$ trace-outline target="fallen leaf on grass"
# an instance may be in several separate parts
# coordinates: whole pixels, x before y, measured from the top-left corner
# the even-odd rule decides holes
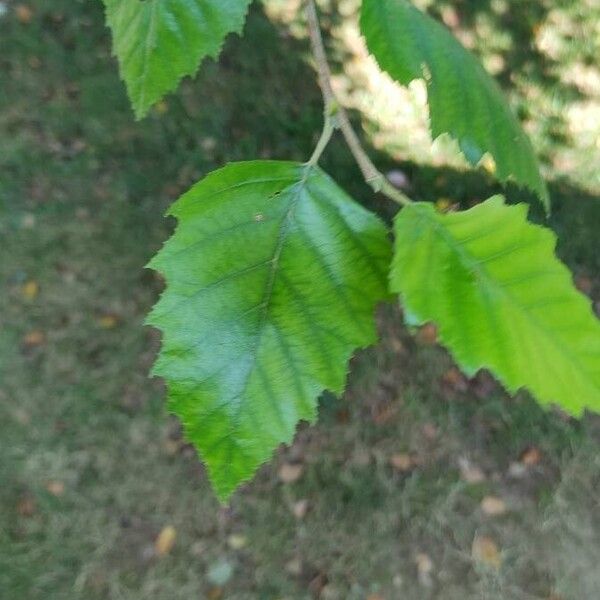
[[[408,454],[404,453],[398,453],[391,456],[389,461],[391,466],[396,470],[402,472],[406,472],[411,470],[415,466],[415,462],[412,457]]]
[[[476,536],[473,541],[472,548],[472,558],[477,562],[496,569],[499,569],[501,565],[501,557],[499,549],[495,541],[490,536]]]
[[[119,321],[118,317],[116,315],[111,313],[107,313],[100,316],[97,321],[99,326],[104,329],[112,329],[116,327]]]
[[[172,526],[165,526],[155,540],[154,549],[157,556],[162,557],[168,555],[174,547],[177,535],[176,529]]]
[[[507,507],[505,502],[500,498],[493,496],[487,496],[483,498],[481,504],[481,508],[484,513],[489,516],[499,516],[504,515],[507,511]]]
[[[459,466],[461,477],[465,482],[472,484],[476,484],[485,481],[486,477],[483,471],[477,466],[472,463],[469,459],[465,458],[461,458],[459,461]]]
[[[25,335],[23,338],[23,345],[27,348],[34,348],[40,346],[46,341],[46,337],[43,331],[37,330],[33,330]]]
[[[63,495],[65,490],[65,486],[63,482],[59,481],[49,481],[46,485],[46,490],[54,496],[59,497]]]
[[[278,476],[281,482],[285,484],[289,484],[297,482],[301,477],[304,471],[304,466],[301,464],[284,463],[279,469]]]
[[[25,300],[30,301],[34,300],[37,296],[39,292],[39,285],[36,281],[32,280],[25,283],[22,287],[21,291],[22,295]]]
[[[521,463],[527,466],[535,466],[540,463],[542,458],[542,454],[538,447],[530,446],[523,451],[520,456],[519,459]]]
[[[24,24],[28,24],[32,21],[34,13],[32,9],[28,6],[24,4],[19,4],[15,6],[15,13],[17,18],[20,23]]]

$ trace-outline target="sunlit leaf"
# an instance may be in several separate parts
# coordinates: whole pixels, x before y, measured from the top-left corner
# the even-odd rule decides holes
[[[478,60],[461,45],[445,27],[413,6],[408,0],[363,0],[361,20],[361,28],[370,50],[381,68],[397,81],[406,85],[416,79],[424,79],[427,85],[431,127],[434,138],[446,132],[457,139],[466,158],[475,166],[488,151],[495,161],[493,172],[502,182],[511,179],[537,193],[548,210],[549,206],[548,192],[540,174],[538,164],[529,140],[507,104],[499,87],[483,68]]]
[[[512,393],[522,387],[528,388],[541,403],[556,403],[571,414],[578,415],[586,408],[600,411],[600,321],[594,316],[589,299],[575,289],[569,271],[554,255],[556,239],[552,232],[527,221],[526,205],[507,206],[499,195],[465,212],[445,214],[438,213],[431,204],[417,203],[402,210],[395,222],[396,250],[391,277],[393,290],[399,293],[411,322],[424,323],[432,321],[438,324],[440,341],[452,351],[459,364],[472,376],[483,367],[490,369]]]

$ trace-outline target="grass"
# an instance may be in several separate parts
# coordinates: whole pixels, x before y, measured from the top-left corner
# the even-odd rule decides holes
[[[135,124],[112,60],[99,2],[34,1],[29,16],[12,1],[0,21],[0,513],[0,597],[26,600],[227,598],[237,600],[366,599],[378,594],[387,599],[540,599],[587,600],[600,596],[599,422],[590,416],[578,423],[538,408],[525,394],[511,400],[487,378],[456,383],[449,357],[422,334],[413,339],[400,325],[398,310],[385,306],[379,317],[383,342],[354,359],[349,389],[343,399],[324,397],[318,426],[300,428],[295,445],[283,449],[224,510],[215,502],[202,467],[165,410],[163,384],[146,376],[158,346],[157,335],[142,324],[162,285],[143,267],[168,235],[172,224],[161,217],[168,205],[193,182],[223,162],[258,157],[308,158],[320,129],[321,105],[313,74],[303,61],[306,44],[254,10],[243,39],[231,38],[221,62],[205,64],[197,81],[188,82],[145,121]],[[590,179],[587,149],[553,137],[534,119],[548,161],[567,152],[577,159],[550,181],[556,205],[551,224],[561,235],[560,253],[598,300],[600,191]],[[483,171],[466,175],[453,168],[402,162],[416,196],[431,200],[448,195],[466,204],[497,189]],[[325,157],[325,166],[354,195],[389,216],[389,204],[371,197],[338,141]],[[560,76],[529,90],[546,107],[557,99],[571,107]],[[472,559],[472,544],[478,536],[492,539],[501,555],[501,566]],[[154,540],[167,525],[178,532],[172,552],[158,557]],[[509,511],[495,518],[485,514],[480,503],[489,494],[503,499]],[[458,3],[466,16],[493,19],[487,3]],[[302,464],[302,477],[283,484],[277,471],[286,464]],[[526,45],[505,51],[522,65],[539,62]],[[560,67],[588,61],[585,37]],[[390,457],[408,453],[415,462],[406,472],[390,466]],[[373,153],[383,168],[400,168],[383,147]],[[531,17],[546,23],[549,3]],[[584,26],[592,26],[591,12],[580,9]],[[528,447],[540,452],[536,460],[522,458]],[[526,14],[531,3],[514,2],[514,9]],[[490,45],[503,42],[498,22]],[[578,23],[570,8],[563,18]],[[521,82],[512,93],[525,94]]]

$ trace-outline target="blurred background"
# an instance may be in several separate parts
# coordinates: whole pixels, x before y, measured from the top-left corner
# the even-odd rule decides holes
[[[254,4],[242,38],[230,36],[219,62],[207,61],[194,81],[187,80],[143,121],[136,124],[117,74],[100,0],[0,0],[0,598],[10,600],[191,600],[396,600],[593,600],[600,595],[600,420],[589,414],[579,422],[540,408],[525,394],[510,399],[488,374],[467,381],[436,342],[436,331],[429,326],[410,336],[394,307],[382,307],[378,319],[383,342],[355,358],[344,398],[323,397],[317,426],[300,426],[295,445],[282,449],[224,509],[214,499],[201,464],[165,408],[162,381],[147,378],[160,338],[142,322],[163,286],[153,273],[143,268],[174,227],[163,215],[170,203],[204,174],[228,161],[257,158],[308,159],[321,128],[322,105],[309,57],[299,0],[270,0]],[[443,21],[500,81],[540,155],[555,205],[549,224],[560,237],[559,253],[573,271],[577,285],[600,308],[600,10],[599,0],[430,0],[416,3]],[[416,199],[467,207],[501,190],[494,182],[492,163],[468,173],[452,141],[442,138],[430,146],[424,88],[418,82],[403,90],[378,73],[365,51],[356,26],[357,0],[321,2],[338,93],[349,107],[377,164]],[[333,142],[322,164],[356,198],[389,219],[395,208],[369,192],[341,141]],[[534,220],[543,218],[534,198],[509,187],[510,201],[531,201]]]

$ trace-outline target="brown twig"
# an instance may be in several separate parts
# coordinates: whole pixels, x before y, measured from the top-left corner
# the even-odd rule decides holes
[[[306,0],[305,11],[312,50],[316,65],[320,85],[324,99],[326,119],[334,119],[337,126],[341,131],[350,150],[363,175],[366,182],[374,191],[382,193],[396,202],[406,206],[412,202],[407,196],[395,188],[375,166],[364,149],[350,121],[346,110],[338,102],[332,87],[331,81],[332,77],[323,42],[316,6],[314,0]]]

